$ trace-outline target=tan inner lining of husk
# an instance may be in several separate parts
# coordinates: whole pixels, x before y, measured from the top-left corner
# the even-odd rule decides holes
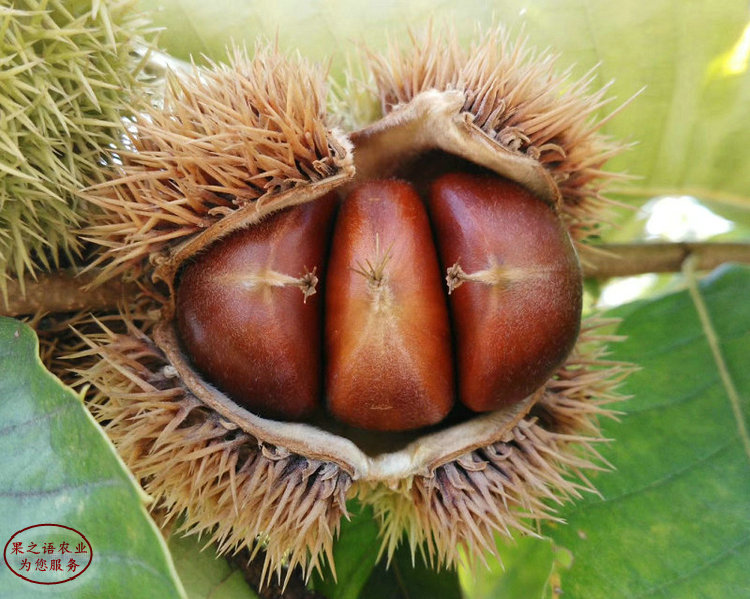
[[[181,264],[192,256],[234,231],[258,222],[266,216],[281,209],[315,200],[334,189],[343,194],[359,181],[392,176],[406,163],[427,152],[438,150],[452,154],[493,171],[524,186],[541,199],[557,208],[561,200],[560,192],[548,172],[536,160],[507,149],[491,139],[472,123],[472,116],[462,111],[464,96],[462,92],[430,90],[417,95],[411,102],[395,109],[378,122],[350,135],[354,145],[354,166],[348,165],[338,175],[319,182],[289,190],[272,198],[243,207],[179,246],[156,266],[155,277],[166,281],[174,298],[174,282]],[[403,441],[396,451],[368,455],[349,438],[310,424],[273,421],[259,417],[241,407],[201,378],[192,368],[182,351],[173,323],[174,299],[164,306],[164,322],[155,330],[155,340],[191,392],[217,412],[259,440],[305,456],[336,463],[356,480],[395,480],[415,475],[429,476],[435,468],[475,449],[508,439],[513,428],[531,409],[543,392],[543,388],[516,405],[499,411],[474,416],[470,420],[419,436],[418,441]]]
[[[538,162],[523,154],[511,151],[486,135],[482,130],[473,124],[473,115],[462,111],[465,100],[464,94],[457,90],[444,91],[430,90],[418,94],[406,105],[396,108],[379,121],[350,135],[354,144],[355,182],[367,179],[388,177],[402,164],[414,156],[433,150],[441,150],[493,171],[524,186],[538,197],[557,207],[561,201],[560,192],[548,171]]]
[[[502,410],[476,416],[470,420],[421,437],[396,451],[369,457],[351,440],[317,426],[304,423],[276,421],[260,417],[243,408],[200,377],[191,367],[181,349],[173,323],[164,323],[155,329],[154,338],[170,362],[180,373],[183,382],[200,400],[243,430],[266,443],[281,447],[310,458],[337,463],[356,480],[393,480],[415,475],[427,476],[435,468],[475,449],[503,440],[518,422],[527,414],[543,391],[541,389],[521,402]]]

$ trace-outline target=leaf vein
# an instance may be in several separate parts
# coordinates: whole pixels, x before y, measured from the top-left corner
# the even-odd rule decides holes
[[[696,256],[691,256],[684,262],[683,269],[688,286],[689,292],[700,321],[708,344],[716,366],[718,370],[736,421],[737,433],[743,445],[746,458],[750,461],[750,435],[745,424],[746,418],[741,404],[740,397],[731,374],[728,368],[719,344],[718,336],[714,327],[709,313],[696,282],[695,266]]]
[[[63,405],[53,410],[49,411],[30,420],[12,424],[4,427],[0,428],[0,436],[8,435],[20,428],[32,425],[38,424],[45,420],[49,420],[63,412],[72,408],[73,404],[66,404],[68,405]]]
[[[718,552],[715,556],[681,575],[661,584],[649,588],[637,595],[633,595],[631,599],[652,596],[672,586],[684,582],[695,577],[705,570],[716,565],[728,557],[737,550],[750,544],[750,535],[746,535],[736,543]]]
[[[718,384],[718,379],[710,381],[699,387],[693,387],[691,392],[675,398],[669,398],[673,401],[665,401],[661,403],[655,403],[652,405],[648,405],[638,409],[628,409],[625,413],[629,416],[642,414],[667,408],[690,402],[692,400],[698,400],[703,399],[701,395]]]
[[[721,445],[711,452],[703,455],[700,459],[695,460],[689,463],[682,468],[671,472],[642,486],[624,493],[611,497],[605,497],[601,502],[587,505],[586,510],[596,506],[608,505],[639,494],[643,492],[652,490],[667,484],[685,475],[731,448],[734,443],[735,439],[729,439],[727,442]]]
[[[121,479],[112,478],[95,481],[86,481],[80,484],[63,485],[52,489],[32,490],[0,490],[0,497],[16,498],[16,499],[40,497],[60,494],[68,491],[92,488],[114,486],[119,486],[124,483]]]

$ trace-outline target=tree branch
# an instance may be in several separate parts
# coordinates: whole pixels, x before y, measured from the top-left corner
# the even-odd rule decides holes
[[[688,257],[694,256],[696,270],[710,270],[725,262],[737,262],[750,264],[750,243],[637,243],[587,246],[581,249],[581,258],[585,277],[601,279],[649,273],[680,272],[683,263]],[[70,269],[37,276],[37,280],[25,281],[25,291],[17,280],[10,280],[7,285],[7,301],[0,300],[0,315],[17,316],[41,312],[45,313],[112,310],[119,304],[135,296],[138,288],[135,284],[113,280],[92,289],[87,288],[96,276],[95,270],[78,275]]]
[[[696,270],[711,270],[726,262],[750,263],[750,243],[683,243],[649,243],[615,244],[596,246],[588,246],[581,251],[581,260],[583,264],[585,277],[602,279],[650,273],[680,272],[683,263],[688,257],[694,256]]]
[[[138,289],[136,284],[113,279],[102,285],[92,288],[88,287],[98,275],[96,271],[78,273],[72,268],[38,275],[35,280],[26,280],[23,285],[15,279],[10,279],[7,283],[7,297],[5,301],[0,295],[0,315],[16,316],[40,313],[57,313],[87,311],[102,311],[116,308],[118,304],[135,296]]]

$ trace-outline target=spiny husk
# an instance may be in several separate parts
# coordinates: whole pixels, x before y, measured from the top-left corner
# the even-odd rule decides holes
[[[597,425],[627,368],[607,361],[602,348],[608,336],[596,332],[601,323],[589,322],[568,362],[525,405],[534,407],[498,428],[484,426],[482,441],[463,439],[465,422],[432,435],[428,460],[412,469],[399,469],[406,451],[368,471],[369,458],[355,448],[363,468],[344,458],[351,441],[310,425],[242,420],[244,411],[230,401],[190,370],[178,342],[170,338],[173,298],[166,296],[123,316],[123,331],[107,326],[82,334],[88,349],[78,353],[81,380],[96,390],[90,404],[133,471],[169,517],[184,516],[183,529],[215,539],[224,552],[243,548],[266,550],[266,575],[299,564],[309,572],[331,556],[332,543],[351,496],[373,505],[381,523],[384,553],[391,556],[405,531],[413,551],[421,550],[435,566],[452,566],[458,559],[460,546],[475,552],[494,551],[494,533],[534,532],[534,522],[554,517],[554,505],[593,490],[585,472],[605,465],[594,448],[602,439]],[[275,49],[258,47],[254,60],[237,51],[230,65],[171,78],[163,109],[152,108],[137,121],[130,151],[122,153],[122,167],[112,181],[92,189],[89,198],[105,212],[88,236],[106,249],[100,259],[107,277],[130,271],[143,281],[152,275],[171,285],[181,262],[238,227],[249,226],[264,215],[288,205],[315,200],[322,192],[354,181],[357,147],[332,127],[325,110],[325,74],[302,61],[285,59]],[[494,32],[468,52],[450,40],[445,66],[440,62],[447,44],[431,37],[410,56],[397,52],[386,60],[371,58],[386,120],[418,97],[429,114],[431,100],[452,111],[457,93],[430,92],[433,86],[465,95],[451,122],[473,125],[469,135],[487,154],[499,147],[511,162],[529,163],[549,181],[575,239],[581,240],[597,228],[594,214],[601,209],[601,164],[620,148],[599,135],[592,113],[605,103],[600,92],[587,93],[591,77],[575,83],[553,76],[548,58],[536,66],[522,46],[511,46],[504,34]],[[260,433],[283,428],[307,432],[324,451],[305,453],[304,439],[292,447]],[[445,431],[461,438],[453,453],[433,458]],[[319,458],[335,445],[338,459]],[[469,422],[493,423],[491,413]]]
[[[91,211],[91,205],[81,201],[77,194],[84,187],[104,180],[108,174],[107,157],[112,148],[122,146],[125,130],[122,118],[131,112],[146,88],[141,73],[144,58],[136,53],[145,50],[146,22],[134,12],[136,3],[132,0],[104,2],[50,0],[46,1],[22,0],[0,7],[0,61],[3,71],[0,116],[0,292],[5,295],[7,278],[12,275],[23,281],[24,273],[58,264],[62,253],[71,261],[81,245],[75,231]]]
[[[154,499],[154,508],[166,512],[168,520],[184,514],[181,530],[217,541],[220,551],[233,552],[246,546],[253,554],[262,548],[266,551],[266,575],[281,574],[283,565],[301,565],[307,572],[320,566],[323,556],[332,564],[332,544],[346,511],[346,499],[357,495],[362,502],[373,505],[382,527],[382,552],[390,557],[404,534],[413,551],[420,550],[435,567],[456,565],[462,547],[474,555],[495,551],[494,533],[510,535],[513,529],[533,534],[533,522],[554,518],[554,506],[594,490],[585,473],[606,465],[594,446],[602,441],[598,423],[599,416],[612,414],[607,405],[619,399],[613,389],[628,372],[627,366],[607,361],[602,343],[615,338],[597,330],[613,322],[592,320],[583,327],[582,342],[550,382],[531,415],[517,424],[501,442],[468,453],[435,469],[432,473],[386,484],[355,480],[338,465],[308,458],[253,437],[206,407],[182,383],[170,363],[148,335],[155,322],[141,315],[129,315],[125,332],[115,332],[105,324],[83,336],[87,349],[73,357],[90,365],[78,371],[82,381],[95,389],[88,406],[104,427],[128,466]]]
[[[465,101],[462,109],[489,138],[515,153],[530,157],[546,168],[559,188],[563,198],[562,212],[573,239],[579,241],[596,233],[603,222],[603,213],[609,201],[601,194],[607,181],[623,176],[602,169],[604,162],[623,150],[623,145],[602,135],[599,130],[614,113],[600,120],[596,115],[613,99],[606,97],[608,85],[592,91],[596,76],[595,69],[573,81],[569,70],[559,74],[555,71],[556,57],[550,54],[537,54],[528,48],[523,40],[513,41],[505,29],[499,27],[478,35],[477,41],[463,48],[452,29],[437,34],[431,27],[423,36],[412,35],[412,45],[406,49],[391,43],[387,54],[368,54],[374,96],[379,98],[382,115],[387,115],[427,90],[457,90],[463,93]]]
[[[194,67],[189,74],[169,75],[162,107],[152,107],[138,117],[131,138],[133,149],[119,154],[123,164],[115,180],[90,189],[87,198],[104,209],[104,215],[86,232],[91,240],[108,248],[95,263],[105,263],[103,279],[140,267],[145,259],[201,231],[241,208],[274,210],[274,199],[295,188],[333,177],[351,163],[349,143],[327,125],[325,71],[300,59],[290,60],[271,47],[258,46],[252,61],[245,51],[236,49],[229,65],[212,64],[209,70]]]

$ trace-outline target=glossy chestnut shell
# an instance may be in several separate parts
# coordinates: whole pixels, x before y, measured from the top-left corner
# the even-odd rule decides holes
[[[183,267],[177,290],[176,311],[179,336],[190,360],[209,382],[251,411],[266,417],[294,420],[309,418],[322,403],[337,420],[367,430],[409,430],[441,423],[457,401],[475,412],[493,411],[522,400],[539,388],[558,368],[575,344],[580,325],[582,288],[580,266],[570,238],[554,208],[519,185],[489,173],[450,172],[420,182],[421,195],[411,183],[397,179],[371,180],[357,185],[339,202],[333,193],[301,206],[288,208],[214,243]]]

